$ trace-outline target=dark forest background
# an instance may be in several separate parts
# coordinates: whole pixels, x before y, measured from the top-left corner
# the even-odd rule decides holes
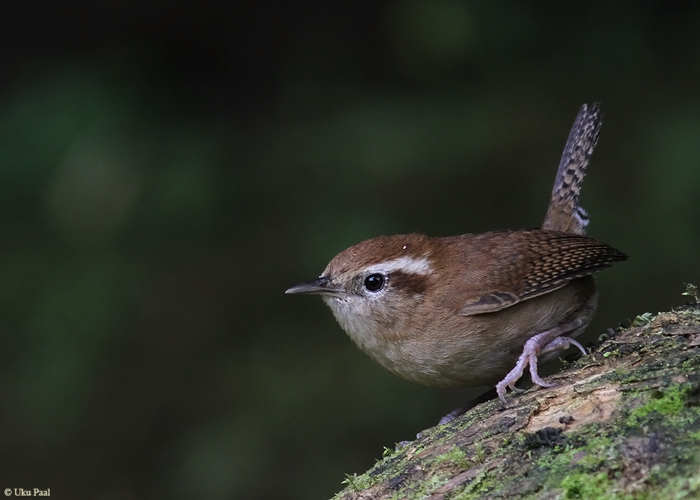
[[[311,499],[328,497],[341,488],[345,473],[362,472],[398,441],[408,439],[466,400],[475,391],[430,389],[409,384],[386,373],[353,346],[318,298],[284,296],[285,288],[318,275],[335,253],[367,237],[404,232],[444,235],[540,225],[568,130],[582,102],[602,101],[606,119],[581,198],[592,219],[588,234],[628,253],[631,260],[599,275],[601,308],[584,341],[645,311],[659,311],[684,302],[684,282],[700,282],[700,2],[333,1],[67,2],[2,2],[0,14],[0,488],[51,488],[51,497],[86,499]]]

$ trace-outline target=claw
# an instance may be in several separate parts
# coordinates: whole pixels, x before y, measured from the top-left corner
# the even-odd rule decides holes
[[[531,353],[528,352],[528,344],[534,339],[530,339],[527,343],[514,368],[507,374],[505,378],[496,385],[496,390],[499,397],[504,404],[507,403],[505,396],[507,388],[511,388],[514,392],[518,392],[520,390],[516,390],[515,384],[522,376],[526,366],[530,364],[532,372],[532,368]],[[535,370],[535,374],[536,372],[537,354],[534,356]]]
[[[514,367],[496,386],[496,391],[503,404],[507,403],[505,396],[509,387],[514,392],[522,392],[514,385],[522,376],[528,365],[532,381],[536,385],[543,387],[551,387],[555,384],[545,382],[538,374],[538,356],[549,352],[567,349],[572,345],[576,347],[586,356],[587,352],[581,344],[572,338],[560,336],[565,333],[575,330],[582,326],[583,322],[582,317],[571,322],[564,324],[542,333],[533,336],[524,344],[523,351]]]

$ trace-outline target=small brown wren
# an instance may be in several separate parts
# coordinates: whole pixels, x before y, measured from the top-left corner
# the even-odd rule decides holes
[[[537,369],[539,356],[575,346],[585,354],[585,350],[574,338],[584,330],[591,320],[597,305],[597,292],[592,274],[628,257],[609,245],[584,236],[589,217],[578,202],[581,185],[602,124],[598,103],[582,106],[570,132],[557,173],[547,213],[541,229],[499,231],[448,237],[430,237],[418,234],[383,236],[364,241],[343,251],[333,258],[318,279],[292,287],[286,294],[320,294],[341,326],[358,346],[382,366],[400,377],[429,386],[475,386],[496,384],[496,392],[504,403],[507,388],[515,389],[515,384],[528,366],[533,383],[545,387],[551,386],[539,377]]]

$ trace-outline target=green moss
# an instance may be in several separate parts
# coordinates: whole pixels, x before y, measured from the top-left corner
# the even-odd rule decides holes
[[[488,473],[482,470],[464,489],[464,490],[454,497],[454,500],[474,500],[482,497],[483,494],[493,489],[493,481],[489,479]]]
[[[680,364],[681,371],[685,374],[692,375],[696,374],[700,366],[700,356],[695,355],[691,355]]]
[[[603,499],[609,500],[626,498],[610,491],[612,484],[606,473],[602,472],[592,476],[588,474],[572,474],[565,477],[561,483],[565,499],[582,499],[586,500]]]
[[[637,316],[632,320],[631,325],[633,327],[638,327],[647,325],[654,319],[654,313],[647,312]]]
[[[453,476],[446,474],[440,473],[436,473],[429,477],[425,480],[420,483],[420,486],[415,493],[415,498],[424,498],[430,495],[436,490],[445,484]]]
[[[700,430],[697,431],[691,432],[690,432],[686,435],[691,439],[696,440],[700,440]]]
[[[351,487],[355,491],[360,491],[370,487],[374,482],[369,478],[368,474],[364,474],[360,476],[354,473],[352,474],[346,474],[345,478],[341,483]]]
[[[675,500],[696,499],[700,497],[700,475],[689,477],[673,477],[661,491],[653,496],[645,495],[644,499],[652,500],[657,498],[661,498],[665,500]]]
[[[477,442],[474,447],[475,451],[475,459],[478,464],[483,463],[485,459],[486,454],[484,449],[481,443]]]
[[[687,283],[685,283],[686,289],[681,295],[692,297],[696,303],[700,304],[700,290],[698,285]]]
[[[441,455],[437,457],[433,460],[433,464],[436,465],[447,462],[455,465],[457,468],[465,470],[470,468],[474,465],[467,457],[465,452],[455,445],[454,444],[450,451]]]
[[[653,397],[647,404],[636,409],[631,412],[628,418],[628,425],[633,426],[637,426],[645,417],[654,412],[664,416],[672,416],[677,414],[685,407],[685,397],[690,388],[688,384],[671,387],[662,393],[656,393],[657,397]]]
[[[682,311],[678,313],[681,317],[692,320],[696,321],[700,321],[700,309],[695,308],[697,309],[687,309]]]

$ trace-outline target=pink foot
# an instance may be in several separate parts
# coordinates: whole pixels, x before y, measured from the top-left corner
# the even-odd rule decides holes
[[[584,320],[580,318],[531,337],[525,344],[522,352],[515,366],[496,386],[496,392],[501,400],[506,403],[505,395],[508,388],[516,392],[521,391],[515,387],[515,383],[521,378],[527,366],[529,366],[531,378],[534,384],[543,387],[550,387],[554,385],[546,382],[538,375],[538,356],[550,352],[567,349],[572,345],[577,347],[584,355],[588,353],[581,344],[572,338],[560,336],[564,333],[575,330],[583,325]]]

